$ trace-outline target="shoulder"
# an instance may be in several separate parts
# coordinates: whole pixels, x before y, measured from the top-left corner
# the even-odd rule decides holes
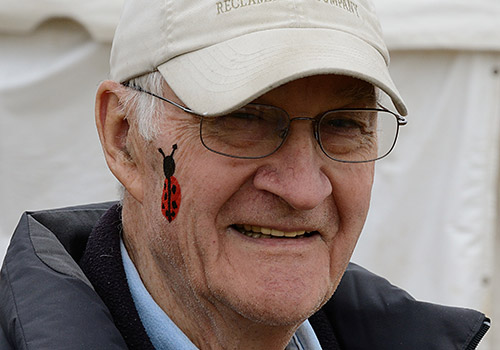
[[[94,291],[92,286],[77,264],[84,250],[88,236],[97,221],[113,203],[97,204],[24,213],[13,236],[2,267],[0,281],[0,326],[9,343],[16,348],[30,349],[43,348],[61,348],[66,346],[70,349],[100,348],[99,338],[114,339],[109,349],[124,349],[123,341],[113,324],[109,322],[110,316],[105,306]]]
[[[331,300],[320,311],[326,317],[333,328],[341,348],[356,349],[366,348],[370,343],[370,349],[452,349],[463,348],[482,332],[484,325],[488,320],[482,313],[473,310],[439,305],[418,301],[405,291],[393,285],[388,281],[355,264],[350,263],[340,284]]]

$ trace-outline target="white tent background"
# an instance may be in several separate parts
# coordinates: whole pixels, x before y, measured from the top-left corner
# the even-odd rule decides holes
[[[391,72],[410,108],[409,123],[402,130],[396,149],[390,157],[378,163],[371,211],[353,260],[408,290],[418,299],[479,309],[498,320],[495,299],[500,293],[500,284],[496,275],[499,225],[498,195],[500,135],[500,1],[496,0],[375,0],[392,57]],[[117,199],[118,185],[107,169],[99,146],[93,119],[94,94],[100,81],[107,78],[110,43],[123,1],[29,0],[0,0],[0,260],[5,252],[11,234],[22,211]],[[493,328],[480,349],[497,349],[500,345],[500,333]]]

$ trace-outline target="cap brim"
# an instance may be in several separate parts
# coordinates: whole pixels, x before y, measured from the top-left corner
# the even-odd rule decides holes
[[[365,41],[349,33],[330,29],[312,28],[290,28],[255,32],[234,38],[227,41],[178,56],[159,66],[158,69],[177,96],[191,109],[199,114],[218,115],[226,113],[250,102],[268,91],[290,81],[308,76],[322,74],[336,74],[350,76],[369,82],[388,94],[399,113],[403,115],[407,115],[407,109],[389,74],[386,60],[381,52]]]

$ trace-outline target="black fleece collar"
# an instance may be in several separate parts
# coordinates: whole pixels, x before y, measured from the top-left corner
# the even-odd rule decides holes
[[[120,249],[121,214],[121,206],[116,204],[107,211],[94,228],[89,238],[85,252],[80,262],[80,266],[109,310],[116,326],[125,340],[130,350],[154,350],[136,309],[129,289],[122,261]]]

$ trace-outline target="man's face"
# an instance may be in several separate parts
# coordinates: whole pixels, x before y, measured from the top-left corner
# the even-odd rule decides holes
[[[189,308],[189,301],[197,300],[196,305],[202,305],[206,314],[217,314],[225,320],[242,318],[270,325],[292,325],[302,321],[329,299],[336,288],[349,260],[363,226],[369,205],[373,174],[373,164],[346,164],[333,161],[323,154],[313,136],[311,121],[303,120],[293,121],[286,143],[272,156],[256,160],[232,159],[207,151],[199,140],[199,119],[174,108],[167,107],[167,115],[161,122],[161,133],[155,142],[142,144],[139,156],[143,158],[144,197],[141,213],[134,218],[144,230],[133,233],[134,239],[144,246],[150,260],[147,264],[151,272],[140,271],[148,289],[170,293],[173,299]],[[292,117],[312,117],[327,110],[346,107],[373,107],[374,100],[356,92],[367,90],[367,84],[351,78],[330,75],[306,78],[283,85],[260,97],[255,102],[281,107]],[[157,148],[169,155],[175,143],[178,147],[174,155],[176,167],[174,175],[180,184],[182,199],[177,217],[170,224],[162,215],[160,207],[164,180],[163,159]],[[264,238],[256,233],[254,237],[241,233],[241,227],[254,230],[274,230],[275,235],[290,235],[294,232],[311,232],[305,237]],[[148,286],[147,273],[159,283],[160,287]],[[169,89],[164,95],[176,99]]]

